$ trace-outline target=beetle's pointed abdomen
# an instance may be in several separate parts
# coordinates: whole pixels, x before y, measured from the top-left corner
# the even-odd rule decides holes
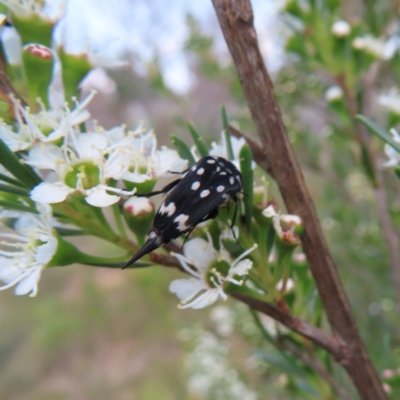
[[[163,243],[161,237],[152,232],[149,237],[148,239],[141,249],[128,261],[122,269],[124,269],[138,260],[145,255],[155,250],[160,247]]]

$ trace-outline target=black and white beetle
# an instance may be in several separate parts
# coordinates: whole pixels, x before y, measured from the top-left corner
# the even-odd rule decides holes
[[[147,197],[171,191],[161,205],[156,214],[147,241],[143,246],[126,264],[123,268],[127,267],[145,255],[185,233],[189,233],[200,223],[217,217],[219,206],[232,199],[237,201],[236,194],[242,190],[242,176],[234,164],[224,158],[216,156],[205,156],[189,169],[183,177],[172,182],[161,190],[142,195]]]

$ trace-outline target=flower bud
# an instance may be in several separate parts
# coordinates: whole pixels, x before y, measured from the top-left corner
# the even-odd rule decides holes
[[[48,88],[51,82],[53,75],[53,70],[54,58],[52,52],[48,47],[38,44],[28,44],[23,47],[23,60],[28,82],[30,102],[30,106],[34,109],[37,105],[36,101],[37,97],[41,98],[46,107],[49,107],[48,96]]]
[[[299,235],[302,233],[304,227],[301,218],[296,215],[285,214],[287,215],[277,215],[273,217],[273,223],[277,236],[280,240],[282,242],[292,247],[295,247],[301,243]]]
[[[351,32],[351,26],[347,21],[343,20],[338,20],[332,25],[331,30],[334,36],[339,37],[344,37],[348,36]]]
[[[145,197],[140,197],[132,196],[124,203],[123,208],[123,214],[126,222],[131,231],[138,237],[138,240],[142,240],[139,238],[144,238],[150,230],[155,213],[155,209],[154,205],[152,201]]]
[[[326,91],[325,96],[325,98],[328,103],[331,103],[336,102],[342,99],[343,97],[343,93],[342,89],[338,86],[332,86]]]

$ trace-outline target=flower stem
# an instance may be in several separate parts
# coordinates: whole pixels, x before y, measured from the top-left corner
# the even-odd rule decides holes
[[[113,204],[112,207],[114,217],[117,227],[118,232],[121,237],[126,237],[126,233],[125,230],[121,216],[121,213],[118,204]]]

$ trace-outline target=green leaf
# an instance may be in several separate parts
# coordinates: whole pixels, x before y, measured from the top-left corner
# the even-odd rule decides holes
[[[38,214],[38,212],[35,208],[27,206],[24,205],[19,203],[8,201],[0,200],[0,207],[2,207],[8,210],[14,210]]]
[[[204,143],[202,138],[200,135],[190,123],[188,121],[187,125],[194,141],[199,153],[201,156],[205,156],[209,153],[208,149]]]
[[[29,197],[29,191],[25,189],[18,187],[2,184],[0,182],[0,191],[13,194]]]
[[[20,182],[19,181],[12,178],[6,175],[0,173],[0,180],[4,182],[6,182],[10,184],[15,186],[24,187],[24,185]]]
[[[55,229],[60,236],[77,236],[86,235],[86,233],[84,231],[76,229],[71,229],[56,227]]]
[[[376,177],[373,164],[368,151],[364,144],[361,144],[361,162],[364,169],[365,173],[373,185],[376,185]]]
[[[244,249],[237,240],[228,238],[223,238],[221,241],[223,246],[229,253],[233,258],[237,258],[238,257],[243,253]]]
[[[31,168],[25,164],[22,164],[21,161],[0,138],[0,162],[12,175],[18,179],[27,187],[31,189],[41,183],[41,179],[37,176]]]
[[[306,371],[303,369],[297,366],[297,360],[292,356],[287,355],[287,357],[282,357],[282,355],[278,353],[274,352],[269,352],[260,350],[255,353],[259,357],[270,364],[275,366],[281,369],[287,373],[297,375],[301,377],[306,377]]]
[[[252,154],[249,147],[246,143],[241,149],[239,154],[240,160],[240,167],[242,175],[243,181],[243,191],[244,193],[243,200],[245,208],[246,223],[246,227],[249,233],[251,230],[253,210],[253,181],[252,158]]]
[[[394,141],[392,135],[379,125],[373,121],[361,115],[356,115],[356,119],[361,122],[367,127],[375,134],[392,147],[397,151],[400,153],[400,144]]]
[[[170,138],[171,141],[175,147],[179,155],[182,159],[188,160],[189,167],[190,167],[196,163],[196,162],[192,154],[188,145],[179,137],[175,135],[171,135]]]
[[[275,241],[275,231],[272,222],[268,228],[267,239],[267,245],[266,243],[267,249],[267,253],[269,256],[271,252]]]
[[[224,105],[222,105],[221,108],[221,117],[223,126],[227,152],[229,161],[234,159],[234,155],[231,141],[229,125],[226,110]]]
[[[397,166],[395,167],[394,168],[395,175],[398,176],[396,177],[400,179],[400,167]]]

